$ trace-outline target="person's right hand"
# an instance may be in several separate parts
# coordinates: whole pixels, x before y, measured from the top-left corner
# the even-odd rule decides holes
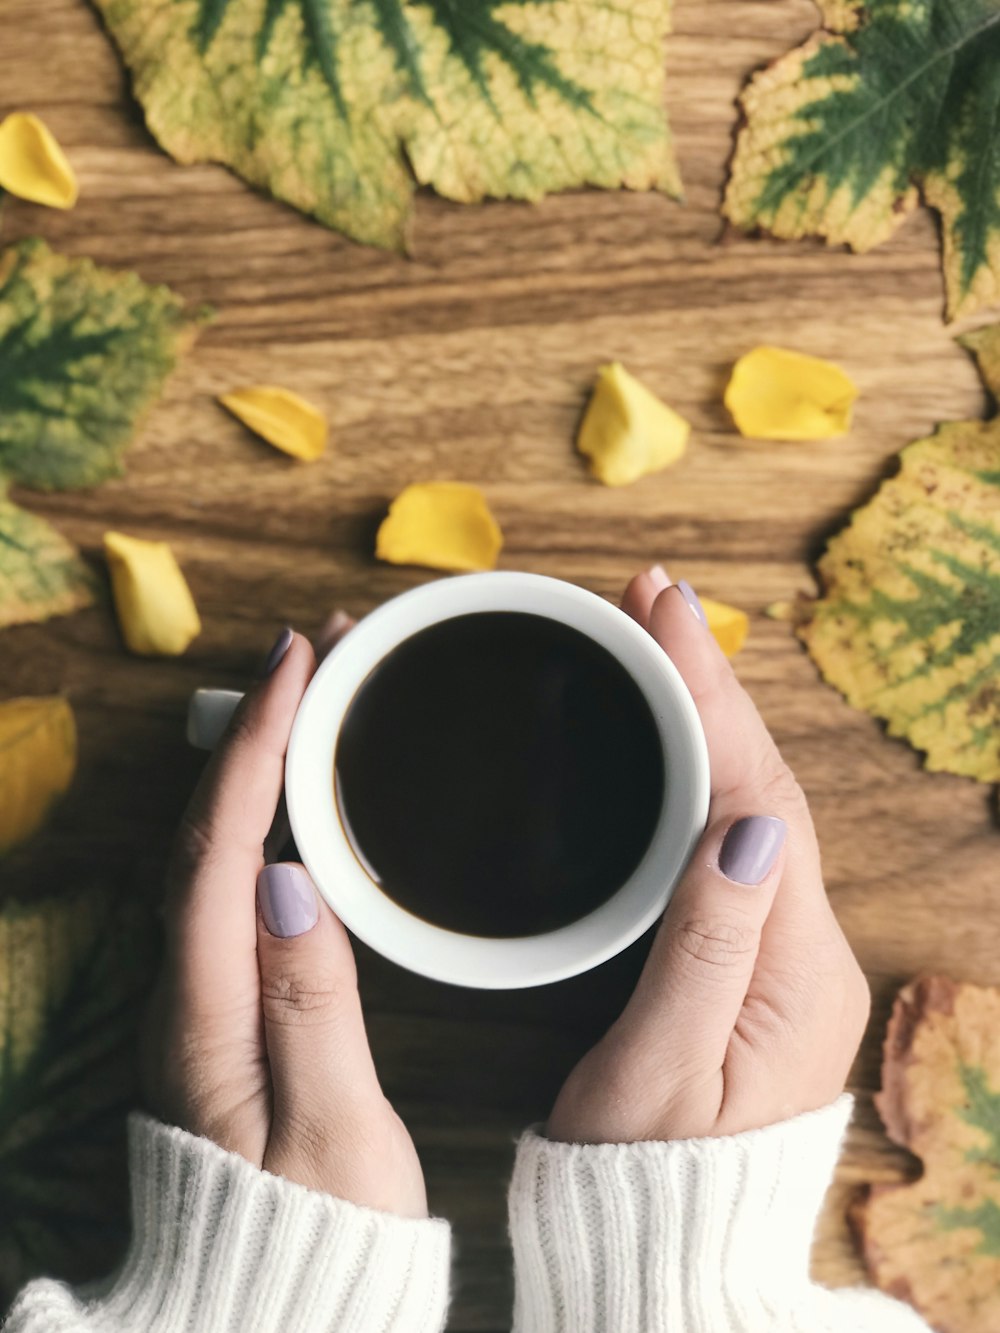
[[[707,629],[699,602],[687,585],[672,587],[659,568],[631,580],[622,608],[650,632],[679,669],[698,707],[709,748],[712,794],[708,826],[667,909],[634,994],[620,1018],[569,1075],[546,1126],[549,1138],[576,1143],[615,1143],[725,1135],[758,1128],[828,1104],[841,1093],[867,1021],[870,1000],[866,981],[832,912],[823,887],[818,849],[805,797],[778,752],[760,716]]]

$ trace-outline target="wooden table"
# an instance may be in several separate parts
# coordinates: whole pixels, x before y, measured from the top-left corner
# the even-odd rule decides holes
[[[683,206],[658,196],[587,192],[549,199],[537,208],[507,203],[465,209],[425,195],[418,200],[410,259],[358,247],[250,190],[220,167],[178,168],[151,141],[102,26],[83,0],[0,0],[0,111],[28,107],[42,114],[65,146],[83,185],[79,207],[64,215],[12,203],[2,220],[5,239],[39,231],[58,249],[137,271],[219,311],[130,450],[127,476],[93,491],[29,499],[92,555],[108,525],[171,542],[191,582],[206,628],[182,660],[145,662],[127,656],[106,608],[0,636],[2,695],[67,690],[81,727],[80,776],[50,829],[4,868],[4,893],[25,896],[95,876],[123,886],[158,873],[165,845],[201,761],[182,742],[185,701],[195,685],[239,686],[285,622],[313,632],[335,605],[358,615],[430,575],[374,563],[373,532],[387,502],[406,480],[450,477],[480,482],[507,535],[500,567],[558,575],[613,598],[631,571],[655,559],[705,593],[747,608],[753,630],[737,667],[810,796],[824,852],[829,894],[873,984],[875,1015],[853,1078],[860,1109],[815,1248],[815,1273],[834,1284],[861,1279],[843,1208],[861,1182],[902,1178],[909,1164],[883,1137],[871,1105],[886,1014],[897,986],[921,968],[996,982],[1000,911],[995,798],[970,780],[924,774],[914,753],[824,685],[788,627],[760,615],[767,603],[813,587],[809,566],[829,536],[890,470],[897,450],[944,419],[981,414],[986,400],[972,365],[943,324],[936,229],[929,215],[915,217],[894,242],[867,256],[721,234],[718,205],[734,120],[733,99],[747,72],[808,33],[817,15],[808,0],[680,2],[669,52],[669,103],[687,195]],[[510,1298],[503,1192],[518,1128],[544,1116],[563,1074],[621,1006],[642,961],[643,944],[595,974],[534,993],[464,994],[406,974],[362,949],[359,962],[371,1036],[387,1090],[413,1131],[426,1166],[433,1209],[454,1219],[458,1237],[453,1329],[466,1333],[506,1330]],[[847,439],[802,446],[741,441],[730,426],[720,396],[733,358],[757,342],[776,342],[842,362],[862,387],[855,428]],[[694,423],[693,444],[679,467],[620,491],[588,480],[571,442],[596,365],[617,357]],[[329,411],[336,449],[307,469],[257,443],[213,403],[216,392],[261,379],[294,387]]]

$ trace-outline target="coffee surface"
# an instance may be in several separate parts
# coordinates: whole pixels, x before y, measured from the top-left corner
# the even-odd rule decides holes
[[[482,936],[519,936],[547,931],[582,917],[612,895],[634,872],[649,844],[661,808],[666,777],[655,721],[642,693],[618,660],[589,638],[558,621],[523,613],[487,612],[460,616],[421,631],[397,646],[364,681],[350,707],[337,746],[334,780],[339,811],[357,855],[388,895],[412,913],[444,928]]]

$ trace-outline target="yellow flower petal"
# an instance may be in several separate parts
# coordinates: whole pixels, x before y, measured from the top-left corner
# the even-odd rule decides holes
[[[200,632],[201,624],[190,590],[170,547],[166,543],[133,538],[110,530],[104,536],[104,547],[109,566],[116,609],[123,636],[130,650],[141,655],[179,656]]]
[[[493,568],[502,545],[502,533],[481,492],[473,485],[450,482],[411,484],[391,503],[387,517],[379,527],[376,543],[376,557],[390,563],[419,565],[454,572],[480,571]]]
[[[328,426],[325,417],[312,405],[294,393],[281,387],[262,385],[235,390],[219,396],[218,401],[250,429],[278,449],[304,461],[313,461],[322,455],[327,445]]]
[[[53,803],[70,785],[76,767],[76,731],[73,713],[67,700],[60,696],[16,698],[0,704],[0,856],[32,835],[43,823]]]
[[[856,385],[839,367],[822,359],[780,348],[760,346],[747,353],[736,362],[725,392],[725,402],[742,436],[790,441],[809,441],[835,437],[846,433],[851,423],[852,406],[858,394]]]
[[[619,486],[630,483],[642,476],[662,469],[677,461],[685,451],[690,431],[690,425],[624,369],[619,362],[599,368],[597,381],[581,425],[577,441],[577,449],[590,459],[591,473],[606,485]]]
[[[731,657],[738,653],[745,643],[749,629],[749,621],[745,611],[701,596],[700,600],[708,621],[709,628],[727,657]]]
[[[70,209],[78,198],[78,185],[74,173],[54,136],[39,118],[29,113],[11,113],[0,125],[0,189],[32,202],[60,209]]]

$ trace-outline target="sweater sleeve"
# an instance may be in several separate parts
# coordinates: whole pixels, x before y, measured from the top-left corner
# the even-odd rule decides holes
[[[852,1098],[844,1096],[831,1106],[766,1128],[729,1137],[613,1145],[574,1145],[551,1142],[530,1131],[519,1144],[509,1202],[515,1266],[515,1333],[807,1333],[931,1333],[915,1311],[871,1289],[828,1290],[809,1281],[809,1260],[813,1231],[852,1109]]]
[[[136,1115],[128,1124],[133,1238],[121,1268],[110,1278],[77,1290],[48,1279],[31,1282],[15,1301],[3,1333],[276,1333],[441,1333],[447,1313],[450,1231],[443,1220],[409,1220],[350,1204],[266,1173],[209,1141]]]

